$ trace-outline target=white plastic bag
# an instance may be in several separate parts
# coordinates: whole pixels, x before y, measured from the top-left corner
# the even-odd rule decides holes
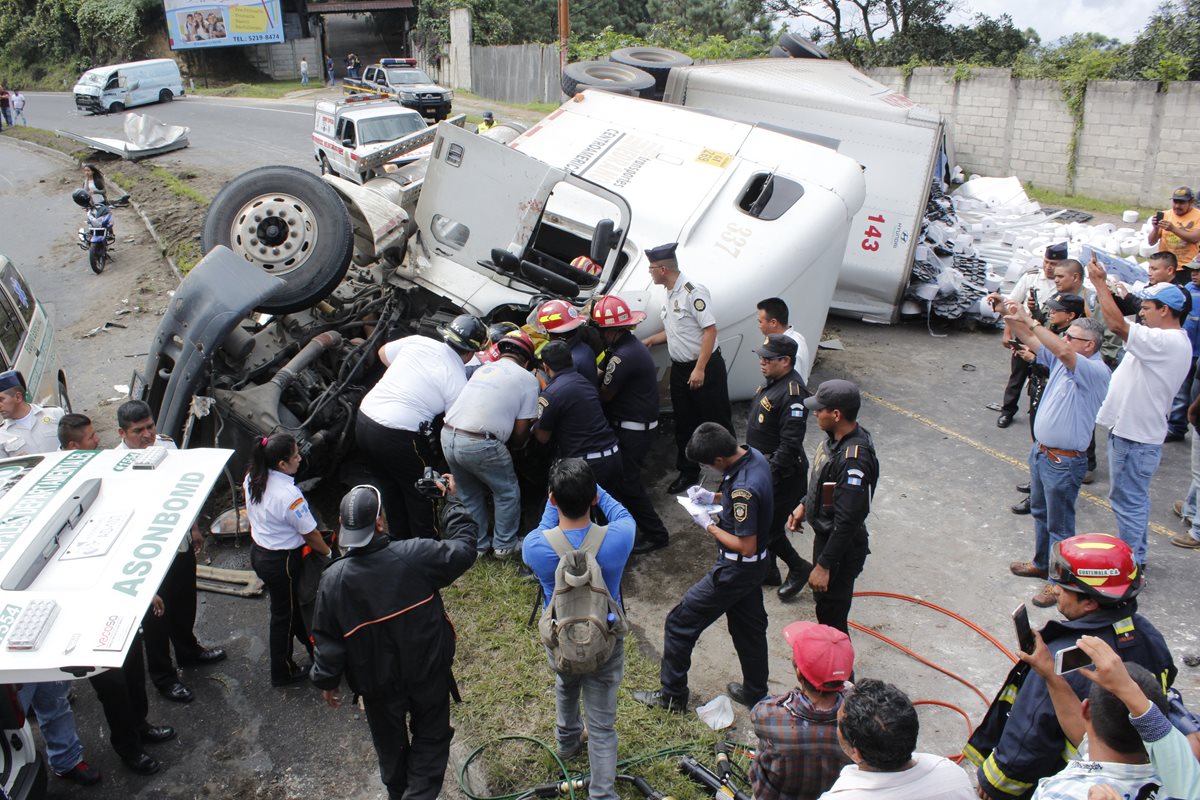
[[[713,730],[720,730],[730,727],[734,720],[734,712],[730,698],[722,693],[706,704],[697,707],[696,712],[700,719]]]

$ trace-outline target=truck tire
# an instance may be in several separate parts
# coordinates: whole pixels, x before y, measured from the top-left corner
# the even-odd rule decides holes
[[[320,171],[322,175],[329,174],[333,174],[332,168],[325,153],[321,153],[318,158]]]
[[[582,89],[591,88],[638,96],[655,90],[656,82],[654,77],[641,69],[611,62],[597,61],[588,61],[568,64],[564,67],[560,86],[567,96],[572,96]]]
[[[820,47],[808,39],[786,31],[778,38],[778,45],[788,53],[791,57],[800,58],[828,59],[828,54]]]
[[[790,54],[780,46],[774,45],[769,52],[769,57],[774,58],[791,58]]]
[[[659,92],[664,91],[671,68],[689,66],[694,63],[693,59],[685,54],[669,49],[648,46],[623,48],[614,51],[609,55],[612,62],[636,68],[648,73],[655,78],[656,87]]]
[[[309,307],[329,295],[346,274],[353,252],[353,231],[349,213],[334,189],[310,172],[290,166],[266,166],[246,172],[226,184],[212,201],[202,226],[201,247],[205,254],[218,245],[225,245],[254,266],[283,280],[287,285],[256,310],[266,313],[289,313]]]
[[[165,88],[160,91],[159,100],[160,103],[167,103],[171,102],[175,98],[171,90]]]
[[[112,114],[121,113],[125,111],[125,105],[120,102],[113,102],[109,107],[107,113]]]

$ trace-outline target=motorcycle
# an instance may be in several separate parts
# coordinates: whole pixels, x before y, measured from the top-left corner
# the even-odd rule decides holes
[[[129,206],[129,195],[125,194],[109,203],[105,202],[102,195],[95,198],[85,190],[81,188],[72,193],[72,198],[75,203],[86,210],[85,226],[80,228],[78,234],[78,246],[89,253],[89,264],[93,272],[100,275],[111,258],[110,247],[114,241],[112,209]]]

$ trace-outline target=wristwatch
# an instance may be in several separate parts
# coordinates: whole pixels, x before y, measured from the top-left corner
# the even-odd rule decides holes
[[[1031,319],[1030,326],[1031,330],[1041,326],[1042,324],[1041,322],[1035,319]]]

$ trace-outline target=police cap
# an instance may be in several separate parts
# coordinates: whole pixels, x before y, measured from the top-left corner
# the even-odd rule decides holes
[[[1082,297],[1076,294],[1059,292],[1046,301],[1047,308],[1053,311],[1064,311],[1073,313],[1078,317],[1084,316],[1085,303]]]
[[[24,383],[19,372],[15,370],[10,370],[0,373],[0,391],[5,391],[15,388],[24,388]]]
[[[798,350],[798,346],[794,339],[784,334],[769,334],[760,347],[754,351],[759,357],[769,359],[783,357],[790,357],[794,360]]]
[[[1053,261],[1060,261],[1068,258],[1068,249],[1066,241],[1049,245],[1045,248],[1045,259]]]
[[[645,250],[645,254],[650,262],[659,262],[675,258],[678,243],[674,242],[661,245]]]
[[[818,388],[816,394],[805,399],[804,403],[807,408],[814,411],[829,408],[857,413],[861,405],[861,396],[858,388],[853,382],[838,379],[824,381]]]

